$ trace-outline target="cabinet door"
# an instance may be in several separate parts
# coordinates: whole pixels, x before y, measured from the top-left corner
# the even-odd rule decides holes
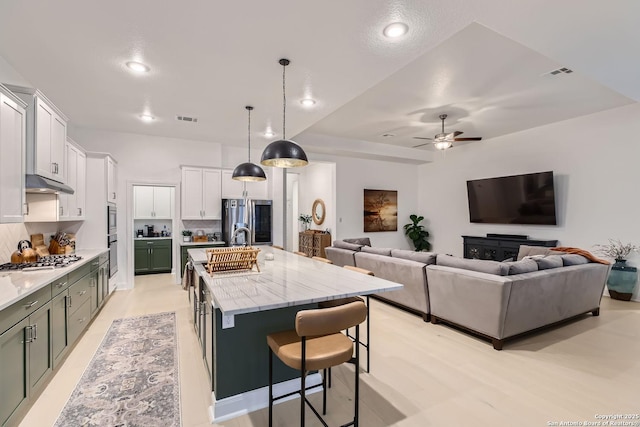
[[[154,187],[150,186],[134,186],[134,218],[139,218],[144,219],[153,217],[154,205]]]
[[[25,203],[25,177],[23,168],[25,163],[25,150],[26,114],[24,109],[5,95],[0,94],[0,150],[2,154],[0,158],[0,223],[18,223],[23,221],[23,211]]]
[[[147,245],[148,242],[142,241],[135,241],[134,258],[134,274],[150,272],[150,261],[151,245]]]
[[[203,219],[221,219],[222,212],[221,199],[221,173],[219,170],[207,169],[203,169]]]
[[[68,291],[66,290],[60,294],[53,298],[51,302],[51,313],[52,347],[53,367],[57,367],[59,362],[66,353],[68,346],[68,333],[67,329],[68,307],[67,308]]]
[[[37,390],[42,386],[52,372],[51,341],[51,304],[48,303],[29,316],[29,325],[31,329],[32,338],[28,348],[29,362],[29,395],[34,395]]]
[[[157,272],[164,271],[168,272],[171,271],[172,263],[172,247],[169,239],[165,241],[152,245],[151,249],[150,260],[150,266],[152,271]]]
[[[53,166],[52,179],[60,182],[64,182],[65,158],[66,130],[66,122],[55,114],[52,117],[51,142],[51,163]]]
[[[76,219],[84,219],[85,215],[86,201],[86,155],[82,152],[78,150],[77,161],[77,167],[76,172],[77,172],[75,192],[76,199],[75,212]],[[70,214],[74,216],[74,213]]]
[[[36,170],[38,175],[44,176],[53,179],[53,175],[54,167],[51,161],[51,147],[52,129],[54,118],[54,114],[51,108],[40,99],[38,97],[36,102],[35,135]]]
[[[186,168],[182,168],[181,199],[181,217],[183,220],[196,219],[202,219],[203,205],[203,170],[200,168]]]
[[[27,354],[27,343],[25,343],[25,329],[28,325],[28,318],[20,322],[2,334],[0,336],[0,385],[0,425],[4,425],[11,415],[19,408],[27,402],[28,394],[28,373]]]
[[[107,159],[107,201],[113,203],[117,203],[117,166],[115,162],[112,158],[108,156]]]
[[[264,170],[268,180],[263,181],[246,182],[246,187],[247,193],[249,198],[256,200],[269,200],[270,198],[268,192],[269,174],[268,170]]]
[[[60,210],[59,215],[60,219],[68,219],[76,216],[76,194],[75,192],[77,184],[77,166],[78,150],[71,144],[67,143],[65,147],[66,155],[66,177],[65,182],[74,190],[74,194],[59,194],[59,208]]]
[[[89,283],[89,288],[91,296],[90,299],[90,311],[91,317],[94,317],[97,312],[99,306],[98,287],[98,269],[90,273]]]
[[[222,192],[222,198],[243,198],[244,184],[242,181],[234,180],[232,178],[232,171],[222,171],[222,186],[221,184]]]
[[[172,219],[173,193],[173,187],[153,187],[153,206],[154,218],[163,219]]]

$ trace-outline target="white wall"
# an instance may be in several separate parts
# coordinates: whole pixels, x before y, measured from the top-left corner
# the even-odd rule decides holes
[[[461,235],[474,235],[483,236],[487,233],[527,234],[532,238],[557,239],[561,245],[593,250],[593,245],[606,242],[609,237],[640,245],[640,206],[638,186],[640,182],[640,142],[640,103],[620,108],[537,128],[522,132],[453,148],[433,163],[419,166],[419,209],[430,222],[428,227],[436,251],[462,255],[463,247]],[[548,226],[470,224],[468,210],[466,180],[543,171],[554,170],[558,226]],[[638,255],[631,258],[630,264],[640,265]]]
[[[302,214],[312,215],[312,210],[313,204],[316,199],[320,199],[324,201],[326,210],[325,219],[322,225],[317,225],[312,221],[309,228],[321,230],[329,229],[333,235],[336,229],[336,219],[335,196],[336,191],[335,180],[335,171],[336,167],[334,163],[326,163],[312,162],[308,166],[301,168],[299,176],[299,213]]]

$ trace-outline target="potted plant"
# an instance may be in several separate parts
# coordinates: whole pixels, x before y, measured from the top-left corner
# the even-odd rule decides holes
[[[183,230],[182,233],[184,242],[190,242],[192,238],[192,231],[188,230]]]
[[[624,244],[619,240],[609,239],[609,244],[599,244],[595,246],[595,252],[606,257],[616,259],[607,280],[607,285],[610,297],[614,299],[629,301],[631,298],[637,282],[638,275],[636,267],[626,265],[627,257],[633,252],[638,252],[639,246],[629,243]]]
[[[303,231],[307,231],[312,220],[312,216],[307,214],[300,214],[298,220],[302,223],[303,229]]]
[[[424,229],[424,226],[418,224],[425,218],[422,216],[418,216],[413,214],[409,216],[412,223],[404,225],[404,232],[412,241],[415,247],[415,251],[428,251],[431,247],[431,243],[427,239],[429,236],[429,232]]]

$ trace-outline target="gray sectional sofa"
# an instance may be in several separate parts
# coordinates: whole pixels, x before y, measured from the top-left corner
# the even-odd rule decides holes
[[[333,246],[325,249],[327,257],[338,265],[353,265],[372,271],[375,275],[404,285],[404,289],[377,295],[380,299],[422,316],[425,321],[450,323],[491,340],[495,350],[502,350],[504,340],[590,312],[596,317],[599,313],[600,303],[610,266],[591,262],[580,255],[560,253],[541,248],[521,247],[518,261],[504,262],[464,259],[442,254],[372,247],[367,239],[349,239],[349,241],[336,241]]]

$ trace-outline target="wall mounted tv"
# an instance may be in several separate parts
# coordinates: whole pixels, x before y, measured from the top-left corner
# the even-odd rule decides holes
[[[556,225],[556,216],[553,171],[542,172],[467,181],[467,187],[470,221],[474,223],[515,224],[533,224]]]

